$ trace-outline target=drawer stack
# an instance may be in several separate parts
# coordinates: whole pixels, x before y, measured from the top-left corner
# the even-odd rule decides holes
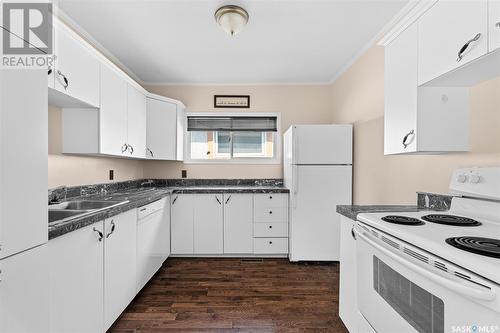
[[[266,194],[254,194],[254,208],[253,241],[255,254],[284,254],[288,253],[288,195],[281,193],[270,193]]]

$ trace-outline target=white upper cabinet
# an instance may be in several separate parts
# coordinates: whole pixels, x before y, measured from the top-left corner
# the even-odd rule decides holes
[[[468,151],[468,118],[469,92],[467,87],[418,87],[417,76],[417,26],[414,24],[409,27],[385,48],[385,94],[384,137],[384,151],[385,155],[418,152],[426,153],[458,151]]]
[[[488,0],[488,31],[489,35],[488,51],[491,52],[499,48],[500,46],[500,0]]]
[[[55,45],[56,65],[53,74],[55,80],[53,86],[56,90],[62,93],[84,102],[90,106],[99,107],[100,101],[99,76],[99,61],[96,56],[92,54],[89,48],[76,35],[63,25],[58,24],[55,30]],[[51,81],[48,86],[51,87]]]
[[[420,85],[463,65],[487,53],[488,35],[487,19],[488,13],[487,0],[466,0],[462,1],[439,1],[423,15],[418,19],[418,84]]]
[[[175,103],[151,97],[147,97],[147,143],[146,156],[151,159],[170,160],[177,160],[177,103]]]
[[[122,76],[113,69],[105,65],[101,65],[101,96],[100,119],[100,154],[118,155],[127,154],[128,147],[127,138],[128,125],[127,114],[127,83]]]
[[[194,208],[194,253],[199,254],[223,254],[223,194],[193,194]]]
[[[385,49],[385,91],[384,142],[384,150],[385,154],[389,154],[416,151],[417,109],[417,26],[413,25],[408,28],[391,43]]]
[[[224,198],[224,254],[249,254],[253,253],[253,194],[245,194],[225,193]]]
[[[128,152],[131,156],[141,158],[146,157],[146,98],[145,94],[132,86],[128,83],[127,88],[127,136]]]

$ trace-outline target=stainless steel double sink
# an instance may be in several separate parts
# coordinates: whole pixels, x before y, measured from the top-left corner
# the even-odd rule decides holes
[[[101,200],[75,200],[49,205],[48,212],[48,216],[49,226],[63,223],[76,218],[91,214],[127,203],[128,200],[123,201]]]

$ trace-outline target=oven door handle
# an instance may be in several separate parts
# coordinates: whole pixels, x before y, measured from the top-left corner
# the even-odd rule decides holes
[[[451,280],[426,269],[405,259],[371,240],[363,234],[355,230],[357,236],[368,244],[404,266],[421,275],[446,287],[463,295],[486,301],[491,301],[496,298],[496,294],[490,290],[485,288],[481,289],[467,286],[459,282]]]

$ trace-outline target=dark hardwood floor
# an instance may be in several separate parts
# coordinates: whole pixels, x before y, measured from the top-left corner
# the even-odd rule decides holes
[[[310,265],[289,263],[287,259],[267,259],[260,261],[250,261],[239,259],[191,259],[169,258],[160,270],[136,297],[109,331],[118,333],[133,332],[347,332],[338,315],[338,300],[339,268],[338,264],[316,264]]]

